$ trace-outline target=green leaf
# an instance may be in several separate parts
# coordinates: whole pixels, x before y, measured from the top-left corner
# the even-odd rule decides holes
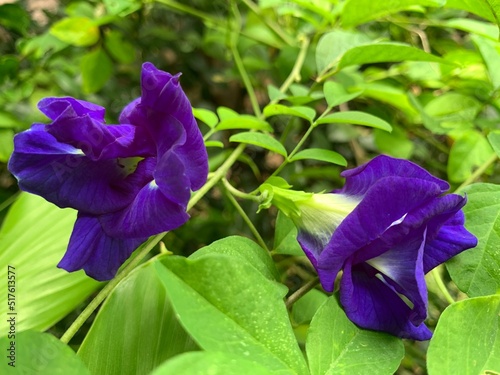
[[[471,19],[465,18],[459,18],[455,19],[451,19],[443,23],[443,27],[449,27],[454,28],[471,33],[475,34],[494,40],[498,40],[499,30],[499,26],[495,25],[489,23]]]
[[[328,81],[324,83],[323,89],[325,98],[329,107],[334,107],[340,104],[345,103],[359,96],[364,92],[359,91],[352,93],[348,93],[342,85],[336,82],[332,81]]]
[[[245,129],[254,130],[273,132],[273,128],[269,124],[268,122],[259,119],[254,116],[246,115],[239,115],[238,117],[222,120],[216,127],[217,130]]]
[[[0,129],[5,128],[11,128],[22,127],[23,123],[20,121],[13,115],[11,113],[0,111]]]
[[[266,118],[271,116],[278,115],[287,115],[302,118],[311,122],[314,118],[316,114],[315,110],[309,107],[295,106],[289,107],[284,105],[278,104],[271,104],[264,107],[263,113]]]
[[[136,374],[146,374],[163,362],[167,359],[188,350],[196,350],[196,346],[177,320],[171,305],[166,296],[165,290],[155,271],[155,264],[161,264],[159,257],[145,264],[135,270],[114,289],[101,308],[90,330],[86,336],[78,352],[79,357],[84,361],[93,374],[119,375]]]
[[[316,289],[312,289],[297,301],[293,304],[292,311],[292,315],[294,323],[299,324],[305,324],[310,323],[316,313],[321,306],[325,303],[328,298],[326,294]]]
[[[354,47],[366,44],[370,42],[370,38],[364,34],[357,32],[338,30],[333,31],[323,35],[318,42],[316,50],[316,62],[318,75],[334,66],[339,59],[345,52]]]
[[[103,0],[103,2],[107,11],[110,15],[118,15],[123,17],[131,13],[132,13],[141,8],[142,4],[141,0]]]
[[[362,96],[375,99],[383,103],[386,103],[400,110],[404,113],[411,118],[417,117],[418,112],[410,102],[409,98],[406,92],[400,89],[390,85],[381,83],[370,83],[364,85],[363,88],[364,90]]]
[[[491,8],[486,0],[447,0],[446,5],[447,8],[451,8],[465,10],[468,12],[478,15],[492,22],[497,22]]]
[[[13,141],[14,135],[14,131],[11,129],[2,129],[0,125],[0,162],[7,163],[13,151],[14,145]]]
[[[70,273],[56,267],[58,263],[64,255],[76,217],[76,211],[69,209],[61,209],[37,196],[26,193],[22,193],[10,209],[0,230],[0,276],[3,280],[7,280],[8,265],[15,267],[16,273],[16,311],[20,312],[17,323],[17,330],[22,331],[30,329],[41,330],[46,330],[72,311],[90,295],[100,284],[85,275],[83,271]],[[7,293],[1,293],[0,298],[0,316],[6,316],[7,310]],[[3,318],[0,322],[0,332],[7,332],[9,326]]]
[[[222,106],[217,108],[217,113],[221,121],[227,120],[239,117],[241,115],[240,114],[232,109],[227,107]]]
[[[496,25],[500,25],[500,1],[498,0],[485,0],[489,7],[491,12],[492,12],[496,23],[498,24]]]
[[[440,57],[430,54],[419,49],[406,44],[393,42],[385,42],[383,43],[369,44],[351,48],[343,55],[339,62],[338,69],[341,69],[349,66],[385,62],[419,61],[423,61],[438,62],[444,64],[454,64]]]
[[[382,333],[360,329],[347,318],[335,295],[330,297],[318,310],[311,323],[306,343],[306,349],[311,375],[354,374],[360,375],[364,374],[371,375],[393,374],[398,367],[404,355],[404,347],[401,339]]]
[[[307,367],[294,336],[283,300],[286,291],[283,285],[271,281],[247,262],[235,262],[234,257],[221,254],[212,254],[192,260],[173,256],[163,259],[163,265],[157,264],[156,268],[181,323],[204,350],[223,352],[243,357],[264,367],[276,374],[308,374]]]
[[[124,64],[128,64],[132,63],[135,59],[135,50],[134,46],[129,43],[123,38],[123,34],[117,31],[111,30],[106,32],[104,42],[107,50],[113,58],[119,62]]]
[[[258,364],[242,357],[232,354],[220,352],[190,352],[178,356],[168,361],[154,371],[151,375],[208,375],[271,375],[274,373]]]
[[[297,256],[303,256],[305,255],[301,247],[296,238],[298,233],[297,229],[295,225],[292,220],[285,215],[280,211],[279,211],[276,219],[275,230],[274,244],[273,249],[273,253],[278,254],[283,254]]]
[[[286,94],[282,93],[276,86],[270,84],[270,85],[267,86],[268,95],[270,100],[273,101],[278,101],[286,98],[287,97]]]
[[[500,295],[474,298],[461,301],[448,306],[439,319],[434,335],[430,342],[427,358],[428,358],[427,366],[430,375],[481,374],[498,374],[500,370]]]
[[[485,137],[480,132],[473,130],[469,130],[462,133],[455,141],[451,148],[448,161],[447,170],[450,182],[460,182],[464,181],[471,176],[473,169],[480,166],[490,159],[493,153],[492,149]]]
[[[113,63],[104,50],[98,48],[88,53],[82,57],[80,67],[82,73],[83,87],[83,91],[86,93],[94,93],[98,91],[107,83],[113,72]]]
[[[5,375],[24,374],[49,375],[60,374],[85,375],[90,375],[89,371],[70,347],[62,343],[55,337],[50,334],[30,331],[17,333],[14,338],[4,337],[0,338],[0,346],[3,350],[2,361],[0,361],[0,373]],[[15,367],[9,366],[12,360],[9,356],[12,345],[15,349]]]
[[[195,259],[212,254],[224,254],[235,258],[235,261],[243,261],[249,263],[266,277],[271,280],[279,280],[279,274],[273,261],[268,252],[253,241],[247,238],[239,236],[230,236],[217,241],[200,249],[194,253],[188,258]]]
[[[340,154],[336,152],[329,150],[315,148],[311,148],[299,152],[294,155],[290,160],[291,161],[303,160],[308,159],[317,160],[339,165],[347,166],[347,162],[344,157]]]
[[[500,242],[500,186],[495,184],[477,183],[464,188],[461,192],[467,193],[468,202],[463,209],[466,219],[466,228],[478,238],[478,246],[456,256],[446,263],[447,268],[452,279],[462,291],[471,297],[481,296],[500,292],[500,258],[499,254]]]
[[[213,147],[224,148],[224,146],[223,142],[214,140],[210,140],[212,141],[205,141],[205,147]]]
[[[479,50],[488,70],[489,77],[494,88],[497,89],[500,87],[500,44],[498,41],[494,42],[488,39],[475,35],[471,35],[471,39],[475,44]]]
[[[54,23],[50,29],[50,33],[62,41],[75,46],[90,46],[96,44],[99,39],[99,29],[92,20],[86,17],[68,17]]]
[[[217,115],[213,112],[207,109],[201,108],[193,108],[193,114],[195,118],[203,122],[211,128],[215,127],[219,121]]]
[[[392,128],[390,124],[380,118],[367,113],[356,111],[346,111],[344,112],[338,112],[330,114],[320,119],[315,122],[315,126],[322,124],[341,123],[360,125],[371,127],[383,130],[390,132]]]
[[[2,4],[0,7],[0,23],[4,28],[12,30],[19,33],[23,35],[27,32],[31,22],[31,18],[27,11],[17,4]]]
[[[365,22],[381,18],[381,17],[417,6],[442,7],[446,2],[446,0],[388,0],[382,1],[360,0],[350,0],[346,2],[342,12],[342,25],[345,27],[350,27],[358,25]]]
[[[408,159],[412,155],[414,148],[413,142],[408,139],[407,135],[404,131],[397,127],[395,127],[391,133],[386,132],[378,130],[378,129],[374,131],[375,140],[375,144],[381,153],[383,153],[399,158]]]
[[[234,142],[250,144],[264,148],[279,154],[285,157],[287,156],[287,151],[281,143],[275,139],[270,135],[266,134],[251,132],[244,132],[233,135],[229,138],[230,142]]]
[[[500,157],[500,131],[498,130],[494,131],[492,131],[488,134],[488,138],[487,136],[489,142],[496,154]]]
[[[433,132],[439,134],[445,134],[455,129],[461,129],[472,128],[474,120],[483,106],[484,105],[474,98],[474,97],[455,92],[450,92],[439,96],[428,102],[424,109],[425,114],[428,118],[423,115],[424,126]]]

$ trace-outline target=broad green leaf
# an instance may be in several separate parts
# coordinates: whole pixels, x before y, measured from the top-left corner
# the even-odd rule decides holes
[[[20,333],[16,333],[15,338],[4,337],[0,338],[0,346],[3,350],[2,360],[0,362],[0,373],[4,375],[32,374],[41,375],[61,375],[65,374],[78,375],[90,375],[90,371],[85,366],[70,347],[62,343],[55,337],[47,333],[36,332],[32,331],[25,331]],[[9,359],[13,347],[15,355]],[[10,366],[9,363],[15,364],[15,367]]]
[[[299,324],[305,324],[311,322],[311,321],[318,310],[325,302],[329,298],[326,294],[316,289],[312,289],[297,301],[293,304],[292,311],[292,315],[294,323]]]
[[[227,107],[221,106],[222,107],[218,107],[216,111],[221,121],[227,120],[239,117],[241,115],[240,114],[232,109]]]
[[[316,114],[315,110],[309,107],[298,106],[294,106],[290,107],[284,105],[278,104],[270,104],[264,108],[263,113],[266,118],[271,116],[278,115],[286,115],[298,117],[302,118],[311,122],[314,118]]]
[[[284,254],[296,256],[303,256],[305,255],[301,247],[296,238],[298,233],[297,229],[295,225],[292,220],[285,215],[280,211],[279,211],[276,219],[275,230],[274,244],[273,249],[273,253],[278,254]]]
[[[343,86],[339,83],[332,81],[328,81],[324,83],[323,90],[325,98],[329,107],[334,107],[340,104],[345,103],[359,96],[364,92],[358,91],[351,93],[347,92]]]
[[[383,42],[374,44],[364,45],[352,48],[345,52],[345,53],[339,61],[338,70],[349,66],[366,64],[370,63],[389,62],[416,61],[424,61],[437,62],[445,64],[454,64],[446,60],[437,56],[430,54],[419,49],[406,44],[393,42]]]
[[[267,134],[258,133],[252,132],[244,132],[233,135],[229,138],[230,142],[234,142],[250,144],[264,148],[279,154],[285,157],[287,156],[287,152],[283,145],[278,141],[271,136]]]
[[[201,108],[193,108],[193,113],[194,117],[203,122],[211,128],[215,127],[219,121],[217,115],[213,112],[207,109]]]
[[[461,182],[466,180],[472,173],[473,169],[482,165],[492,157],[493,151],[485,137],[477,131],[473,130],[469,130],[462,133],[454,142],[451,148],[448,161],[447,170],[450,182]]]
[[[329,150],[315,148],[311,148],[299,152],[294,155],[289,161],[293,161],[309,159],[321,161],[344,166],[347,166],[347,162],[344,157],[340,154],[336,152]]]
[[[354,47],[366,44],[370,42],[370,38],[364,34],[358,32],[354,32],[341,30],[336,30],[325,34],[319,39],[316,51],[316,61],[318,74],[321,74],[334,66],[345,52]]]
[[[488,70],[489,77],[494,88],[497,89],[500,87],[500,44],[498,41],[494,42],[490,40],[480,36],[475,35],[471,35],[471,39],[476,45],[479,50]]]
[[[345,27],[355,26],[368,21],[377,19],[390,14],[396,13],[400,11],[410,9],[411,7],[418,6],[441,7],[446,3],[446,0],[387,0],[383,1],[361,0],[348,0],[343,8],[342,17],[342,25]]]
[[[117,286],[103,304],[90,330],[86,336],[77,354],[88,367],[94,375],[109,375],[146,374],[163,362],[167,359],[189,350],[197,350],[196,346],[176,319],[174,311],[166,295],[165,290],[155,271],[155,264],[161,264],[158,257],[135,270]]]
[[[83,91],[87,93],[94,93],[100,90],[107,82],[113,72],[113,64],[111,60],[103,49],[98,48],[88,53],[82,57],[80,67],[82,73]]]
[[[90,46],[96,44],[99,39],[99,29],[92,20],[86,17],[67,17],[53,24],[50,30],[50,33],[62,41],[75,46]]]
[[[498,0],[484,0],[489,6],[491,12],[492,12],[495,19],[495,22],[498,24],[496,25],[500,25],[500,1]]]
[[[391,133],[379,130],[378,129],[374,131],[375,140],[375,144],[381,153],[385,153],[394,157],[408,159],[412,155],[414,148],[413,142],[409,140],[405,132],[396,126]]]
[[[230,236],[217,241],[216,241],[209,245],[204,247],[192,254],[189,258],[192,259],[197,259],[203,256],[214,254],[223,254],[234,257],[235,261],[244,261],[249,263],[266,277],[272,280],[279,280],[279,274],[273,261],[268,252],[253,241],[247,238],[239,236]]]
[[[272,375],[273,372],[243,357],[232,354],[220,352],[191,352],[177,356],[166,362],[154,371],[151,375],[207,375]]]
[[[494,40],[498,40],[499,31],[499,27],[490,23],[480,21],[466,18],[458,18],[449,20],[443,23],[443,26],[448,27],[455,28],[470,33],[475,34]]]
[[[9,159],[14,147],[13,139],[14,135],[14,131],[11,129],[2,129],[0,125],[0,162],[7,163]]]
[[[115,59],[121,63],[126,64],[132,63],[135,59],[136,52],[134,46],[125,40],[123,34],[117,31],[111,30],[106,33],[104,40],[105,46],[107,50],[111,55]]]
[[[349,375],[353,374],[360,375],[374,375],[393,374],[398,367],[404,355],[404,347],[401,339],[382,333],[360,329],[347,318],[335,295],[330,297],[318,310],[311,323],[306,343],[306,350],[312,375],[339,375],[344,374]]]
[[[30,329],[39,330],[46,330],[68,314],[87,298],[100,284],[88,277],[81,271],[70,273],[56,267],[65,253],[76,216],[76,211],[69,209],[61,209],[37,196],[22,192],[18,199],[11,207],[0,230],[0,278],[7,280],[8,265],[15,267],[16,277],[16,293],[17,297],[15,308],[19,312],[17,324],[17,330],[22,331]],[[0,316],[6,316],[7,310],[7,293],[1,293],[0,298]],[[0,322],[0,332],[7,332],[8,324],[4,318]]]
[[[404,113],[411,118],[417,117],[418,112],[415,108],[411,103],[406,92],[396,87],[381,83],[368,83],[363,86],[363,92],[362,96],[375,99],[381,102],[386,103],[400,110]]]
[[[132,13],[141,8],[142,4],[141,0],[102,0],[108,13],[112,15],[118,15],[123,17],[131,13]]]
[[[314,125],[337,123],[345,123],[350,124],[361,125],[375,128],[383,130],[390,132],[392,128],[390,124],[380,118],[367,113],[356,111],[346,111],[344,112],[338,112],[330,114],[316,121]]]
[[[492,131],[488,134],[488,138],[487,136],[489,142],[496,154],[500,157],[500,131],[496,130],[497,131]]]
[[[471,128],[475,119],[482,107],[482,103],[473,97],[455,92],[450,92],[439,96],[429,101],[423,110],[426,114],[422,116],[424,122],[424,126],[433,132],[439,134],[445,134],[455,129],[462,129]]]
[[[213,147],[224,148],[224,146],[223,142],[214,140],[210,140],[212,141],[205,141],[205,147]]]
[[[163,260],[163,265],[156,263],[156,270],[164,285],[170,300],[182,324],[194,339],[204,350],[222,352],[241,356],[270,370],[275,374],[308,374],[306,364],[294,336],[283,300],[286,291],[283,285],[269,280],[251,265],[244,261],[235,262],[234,257],[221,254],[211,254],[194,260],[171,256]]]
[[[239,115],[239,117],[222,120],[216,127],[217,130],[245,129],[272,132],[273,128],[269,124],[268,122],[259,119],[253,116],[247,115]]]
[[[463,209],[466,219],[466,228],[478,238],[478,246],[456,256],[446,263],[447,268],[452,279],[462,291],[471,297],[481,296],[500,292],[500,186],[494,184],[478,183],[468,186],[459,192],[467,194],[467,204]]]
[[[440,317],[433,337],[430,342],[427,357],[428,370],[430,375],[452,375],[461,374],[474,375],[478,374],[491,375],[500,373],[500,294],[491,296],[468,299],[455,303],[447,307]]]
[[[465,10],[468,12],[478,15],[492,22],[496,22],[495,17],[491,9],[486,0],[447,0],[446,7],[451,8]]]

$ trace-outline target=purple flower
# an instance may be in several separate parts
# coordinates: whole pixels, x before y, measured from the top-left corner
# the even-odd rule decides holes
[[[106,125],[104,119],[105,109],[97,105],[72,98],[47,98],[40,101],[39,109],[53,121],[49,125],[35,124],[28,130],[15,136],[14,151],[9,162],[9,169],[18,180],[21,189],[40,196],[62,208],[71,207],[79,211],[66,253],[58,266],[71,272],[82,269],[90,276],[98,280],[110,280],[121,265],[142,242],[152,235],[177,228],[189,220],[186,210],[191,191],[199,189],[206,181],[208,170],[207,156],[202,137],[192,113],[191,106],[178,81],[179,77],[156,69],[151,63],[145,63],[142,68],[141,85],[143,94],[123,109],[118,125]]]
[[[349,319],[363,328],[384,331],[403,338],[426,340],[432,336],[431,332],[423,323],[427,315],[427,294],[424,275],[435,267],[461,252],[477,245],[477,239],[464,228],[464,216],[461,210],[467,199],[455,194],[443,195],[449,188],[448,183],[433,176],[420,167],[408,161],[396,159],[386,156],[378,156],[368,163],[359,167],[342,173],[346,180],[345,187],[330,194],[307,194],[301,199],[297,196],[287,203],[280,202],[287,194],[276,188],[271,188],[275,204],[294,220],[299,230],[297,239],[318,273],[323,288],[329,292],[333,291],[338,272],[343,271],[340,283],[340,300]]]

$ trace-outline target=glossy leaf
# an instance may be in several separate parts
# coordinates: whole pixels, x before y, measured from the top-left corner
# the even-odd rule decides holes
[[[37,196],[23,192],[11,207],[0,230],[0,278],[7,280],[8,265],[15,267],[17,299],[15,309],[20,312],[17,322],[17,330],[22,331],[30,329],[39,330],[46,330],[73,310],[89,296],[100,284],[87,276],[81,271],[70,273],[56,267],[63,256],[66,249],[76,216],[76,211],[69,209],[61,209]],[[1,293],[0,298],[0,314],[6,317],[7,309],[7,293]],[[0,322],[0,332],[7,332],[8,322],[3,318]]]
[[[16,334],[16,338],[0,337],[0,346],[3,350],[2,361],[0,361],[0,373],[4,375],[32,374],[41,375],[69,374],[76,375],[91,375],[89,371],[71,348],[61,342],[55,337],[49,334],[45,333],[30,331],[26,331]],[[11,347],[15,348],[14,363],[9,356]],[[13,363],[15,367],[9,366],[9,363]]]
[[[314,118],[316,113],[313,108],[307,107],[298,106],[288,107],[284,105],[276,104],[270,104],[264,108],[263,114],[266,118],[271,116],[280,115],[287,115],[302,118],[311,122]]]
[[[481,374],[496,374],[500,372],[500,294],[491,296],[474,298],[461,301],[450,305],[441,315],[433,337],[430,342],[428,353],[428,370],[430,375]]]
[[[113,72],[113,64],[111,60],[104,50],[100,48],[90,52],[83,56],[80,65],[82,74],[83,90],[87,93],[94,93],[100,90],[107,82]]]
[[[468,201],[463,210],[466,218],[466,228],[478,238],[478,246],[456,256],[446,263],[449,272],[452,279],[462,291],[471,297],[480,296],[497,293],[500,289],[500,186],[492,184],[479,183],[468,186],[459,193],[466,193]]]
[[[99,29],[90,18],[84,17],[67,17],[53,24],[50,30],[50,33],[62,41],[75,46],[91,46],[98,42],[99,38]]]
[[[78,354],[94,375],[109,375],[146,374],[167,359],[188,350],[197,350],[196,346],[176,319],[175,314],[165,292],[163,285],[158,278],[154,270],[155,264],[160,263],[158,258],[147,263],[135,270],[114,289],[101,308],[92,326],[80,348]]]
[[[420,49],[401,43],[387,42],[365,45],[352,48],[345,52],[339,62],[338,69],[341,69],[349,66],[385,62],[419,61],[439,62],[445,64],[453,64],[444,59],[434,55],[427,53]]]
[[[247,238],[239,236],[230,236],[214,242],[198,250],[189,257],[191,259],[195,259],[212,254],[223,254],[234,257],[234,262],[243,261],[249,263],[266,277],[271,280],[279,280],[279,274],[271,257],[266,250],[253,241]]]
[[[271,136],[267,134],[258,133],[252,132],[244,132],[233,135],[229,138],[230,142],[234,142],[250,144],[264,148],[279,154],[286,157],[287,156],[287,152],[283,145],[278,141]]]
[[[346,111],[344,112],[338,112],[330,114],[316,121],[315,124],[316,126],[322,124],[343,123],[367,126],[391,132],[392,128],[390,124],[380,118],[364,112],[352,111]]]
[[[361,0],[348,0],[345,5],[342,14],[342,24],[346,27],[355,26],[368,21],[377,19],[387,15],[391,14],[417,6],[442,7],[446,2],[446,0],[395,0],[383,1]]]
[[[307,367],[294,336],[283,300],[286,291],[282,285],[269,280],[247,262],[235,262],[233,257],[220,254],[212,254],[192,260],[178,257],[169,257],[163,260],[163,265],[157,264],[156,270],[164,285],[175,310],[182,324],[195,340],[204,350],[223,352],[243,357],[264,367],[277,374],[308,374]]]
[[[472,173],[473,169],[480,166],[484,163],[489,160],[493,153],[492,149],[485,137],[480,133],[474,130],[470,130],[465,132],[459,137],[455,141],[450,151],[447,169],[450,181],[457,182],[461,182],[467,179]]]
[[[316,375],[364,374],[373,375],[393,374],[398,367],[404,355],[404,350],[402,340],[387,334],[360,329],[347,318],[335,295],[330,297],[318,310],[311,323],[310,329],[307,337],[306,348],[311,374]]]
[[[179,355],[166,362],[150,375],[208,375],[272,375],[273,372],[260,365],[245,358],[233,354],[218,352],[192,352]]]
[[[280,211],[279,211],[276,219],[275,230],[274,244],[273,249],[273,253],[280,254],[284,254],[298,256],[305,256],[305,255],[296,238],[298,233],[297,229],[295,225],[292,220],[285,215]]]
[[[336,152],[330,150],[311,148],[299,152],[294,155],[289,161],[306,160],[308,159],[322,161],[343,166],[347,166],[347,162],[344,157],[340,154]]]

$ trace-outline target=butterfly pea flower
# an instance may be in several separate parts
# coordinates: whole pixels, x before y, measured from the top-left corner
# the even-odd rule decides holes
[[[160,71],[152,63],[145,63],[142,68],[141,83],[141,96],[126,106],[119,117],[119,124],[105,124],[105,109],[97,105],[69,97],[42,99],[37,106],[52,121],[48,124],[35,123],[30,129],[15,136],[13,153],[8,164],[9,169],[17,179],[21,190],[38,195],[62,208],[70,207],[79,211],[70,239],[67,251],[58,266],[70,272],[82,269],[90,276],[98,280],[110,280],[122,264],[140,244],[152,235],[177,228],[190,218],[186,211],[191,192],[200,188],[206,181],[208,170],[207,153],[189,101],[179,83],[179,76]]]
[[[466,203],[466,197],[454,194],[443,195],[449,188],[448,183],[435,177],[414,163],[382,155],[361,166],[341,173],[346,180],[344,187],[331,193],[319,194],[292,191],[278,187],[264,185],[264,189],[272,202],[293,220],[298,229],[298,241],[318,273],[322,287],[329,292],[333,291],[337,276],[342,271],[339,286],[340,301],[349,319],[361,327],[390,333],[399,337],[420,340],[429,340],[433,333],[423,324],[427,314],[427,293],[424,275],[435,267],[461,252],[477,245],[477,239],[464,228],[464,215],[461,209]]]

